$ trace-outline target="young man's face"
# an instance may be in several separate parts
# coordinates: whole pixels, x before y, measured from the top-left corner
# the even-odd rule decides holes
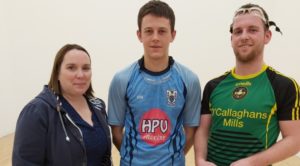
[[[137,35],[144,47],[144,56],[147,58],[155,60],[162,59],[168,57],[169,44],[174,40],[176,33],[175,31],[171,32],[170,20],[164,17],[159,17],[149,14],[142,19],[141,28],[137,33]]]
[[[253,62],[254,61],[262,58],[264,47],[264,45],[268,43],[270,41],[271,37],[271,31],[269,30],[265,31],[264,24],[260,17],[250,14],[243,14],[245,15],[240,15],[235,18],[233,24],[233,31],[231,37],[231,44],[234,52],[236,56],[237,61],[243,63]]]

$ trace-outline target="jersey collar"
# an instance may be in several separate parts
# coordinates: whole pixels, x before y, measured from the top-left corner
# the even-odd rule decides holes
[[[236,78],[237,79],[250,79],[255,77],[259,75],[265,71],[268,67],[268,65],[264,64],[259,72],[252,74],[244,76],[239,75],[235,74],[235,66],[231,71],[232,76]]]

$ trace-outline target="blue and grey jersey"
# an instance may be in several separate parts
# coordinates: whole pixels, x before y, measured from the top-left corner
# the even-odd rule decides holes
[[[173,62],[165,72],[157,73],[152,73],[144,70],[141,60],[134,63],[124,70],[116,74],[112,80],[109,92],[108,111],[108,120],[110,125],[117,126],[125,126],[125,131],[121,147],[121,165],[185,165],[184,151],[185,137],[183,126],[189,126],[191,127],[199,125],[201,92],[200,91],[200,84],[197,76],[187,68],[175,62],[171,58],[169,60]]]

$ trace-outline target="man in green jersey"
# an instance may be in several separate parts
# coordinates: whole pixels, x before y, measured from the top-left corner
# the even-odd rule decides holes
[[[300,115],[299,111],[300,103],[299,85],[292,79],[281,74],[266,64],[263,59],[264,55],[264,47],[271,40],[272,34],[268,27],[274,25],[277,32],[281,32],[274,22],[270,21],[267,14],[263,8],[257,5],[251,4],[247,4],[242,6],[235,12],[233,21],[230,27],[231,37],[231,43],[236,59],[236,65],[231,71],[227,72],[223,75],[208,82],[204,90],[202,102],[202,106],[200,127],[197,129],[195,137],[195,148],[196,166],[263,166],[272,164],[287,158],[299,152],[300,148]],[[276,142],[280,131],[282,135],[282,139]]]

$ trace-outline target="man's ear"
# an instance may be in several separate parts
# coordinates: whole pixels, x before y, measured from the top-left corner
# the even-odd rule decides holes
[[[171,32],[172,37],[172,41],[170,42],[173,42],[176,36],[176,30],[172,31],[174,32]]]
[[[141,35],[140,29],[139,31],[138,29],[136,33],[138,38],[140,42],[142,42]]]
[[[265,39],[264,43],[267,44],[269,43],[272,37],[272,32],[269,30],[268,29],[265,33]]]

